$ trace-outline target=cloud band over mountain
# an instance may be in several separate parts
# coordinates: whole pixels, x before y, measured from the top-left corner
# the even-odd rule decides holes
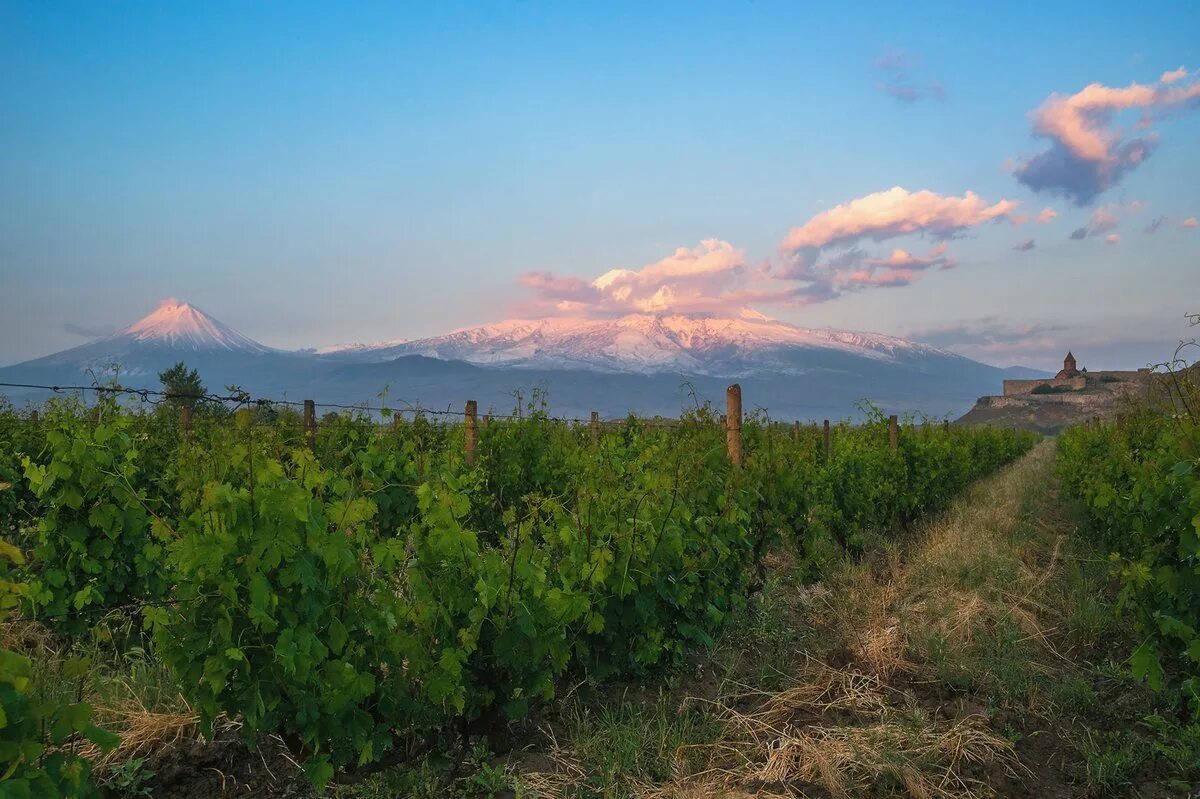
[[[520,282],[534,293],[530,313],[602,318],[632,313],[700,315],[732,314],[752,305],[802,306],[830,300],[848,291],[908,285],[929,269],[950,269],[957,263],[948,252],[948,241],[973,227],[1001,220],[1019,223],[1014,200],[989,203],[970,191],[959,197],[895,187],[846,202],[816,215],[789,232],[779,247],[779,264],[768,261],[751,267],[743,251],[723,239],[706,239],[694,248],[681,247],[667,257],[637,269],[616,268],[590,281],[546,271],[527,272]],[[923,236],[936,241],[923,255],[899,247],[877,254],[867,253],[860,244],[879,243],[907,236]]]

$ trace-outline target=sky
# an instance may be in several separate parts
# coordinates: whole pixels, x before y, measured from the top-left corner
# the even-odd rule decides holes
[[[169,295],[193,303],[248,336],[281,349],[418,337],[518,316],[729,315],[751,309],[794,324],[889,333],[936,344],[989,363],[1054,368],[1069,347],[1090,369],[1138,367],[1166,359],[1200,305],[1200,7],[1192,3],[925,3],[701,2],[255,3],[8,3],[0,13],[0,365],[48,354],[127,326]]]

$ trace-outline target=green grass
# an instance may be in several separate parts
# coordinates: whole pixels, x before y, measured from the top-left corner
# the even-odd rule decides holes
[[[688,745],[705,744],[718,739],[722,729],[704,705],[674,698],[661,691],[655,698],[639,702],[610,704],[577,704],[572,706],[564,718],[571,746],[571,752],[589,774],[586,787],[578,794],[580,798],[624,799],[635,795],[635,787],[641,783],[655,783],[669,780],[678,764],[686,767]]]
[[[532,794],[524,789],[517,778],[504,765],[495,763],[486,748],[479,747],[473,750],[459,766],[457,775],[450,779],[451,765],[444,757],[427,759],[411,766],[401,767],[384,772],[355,785],[330,787],[329,793],[338,799],[394,799],[398,797],[409,799],[531,799]]]
[[[1139,768],[1148,756],[1148,744],[1142,737],[1129,730],[1099,731],[1088,728],[1072,742],[1082,759],[1083,771],[1083,785],[1088,796],[1111,797],[1127,795],[1135,783]]]

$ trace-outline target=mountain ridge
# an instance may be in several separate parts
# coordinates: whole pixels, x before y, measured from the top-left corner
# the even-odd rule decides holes
[[[320,356],[363,361],[383,361],[400,355],[417,354],[484,365],[502,365],[517,368],[592,368],[603,371],[644,373],[669,372],[710,375],[737,375],[790,368],[786,360],[772,356],[775,350],[798,348],[835,350],[868,358],[891,360],[925,356],[968,359],[946,350],[888,335],[819,328],[803,328],[759,315],[730,318],[699,318],[633,314],[612,319],[553,317],[545,319],[513,319],[487,325],[460,329],[440,336],[372,345],[354,344],[320,350]]]
[[[1005,377],[1045,375],[1034,370],[1002,370],[938,348],[885,335],[801,328],[754,314],[726,320],[632,315],[611,320],[510,320],[401,344],[331,348],[323,352],[277,350],[250,339],[187,303],[172,300],[114,335],[0,370],[0,382],[52,385],[91,385],[93,380],[114,379],[131,388],[158,388],[157,374],[180,360],[198,370],[209,388],[237,386],[260,398],[316,398],[320,402],[379,405],[381,395],[432,408],[460,407],[466,399],[477,399],[481,408],[508,412],[518,397],[546,391],[556,415],[585,415],[592,409],[611,416],[675,414],[696,400],[720,402],[726,384],[739,380],[747,390],[747,408],[770,408],[775,418],[814,419],[856,417],[864,400],[900,413],[961,414],[980,396],[994,391]],[[0,388],[9,398],[40,399],[49,393]]]

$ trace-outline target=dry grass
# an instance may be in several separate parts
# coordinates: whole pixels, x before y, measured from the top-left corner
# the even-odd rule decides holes
[[[826,609],[842,646],[854,663],[883,679],[902,673],[924,677],[929,658],[921,644],[934,636],[953,651],[968,651],[981,635],[1009,622],[1018,626],[1026,640],[1037,641],[1050,658],[1059,657],[1050,644],[1036,595],[1058,565],[1061,539],[1055,539],[1048,563],[1038,564],[1046,549],[1046,541],[1025,539],[1016,533],[1028,520],[1027,497],[1045,482],[1053,456],[1052,443],[1044,442],[1024,459],[975,487],[927,526],[903,555],[894,548],[889,554],[889,567],[882,576],[857,563],[834,578]]]
[[[985,718],[974,714],[951,720],[937,720],[906,706],[907,697],[870,674],[811,661],[794,684],[776,694],[746,692],[719,703],[727,726],[727,738],[709,747],[709,768],[680,778],[676,783],[646,792],[645,797],[700,796],[733,796],[753,785],[757,796],[802,796],[806,786],[818,785],[834,797],[864,796],[877,785],[899,786],[912,797],[970,797],[986,795],[978,781],[966,775],[967,767],[998,767],[1013,775],[1020,771],[1009,742],[989,731]],[[751,711],[736,710],[754,697],[759,700]]]
[[[120,745],[111,750],[105,751],[90,743],[79,753],[91,760],[96,773],[103,775],[112,766],[138,758],[145,758],[182,743],[201,740],[199,718],[180,697],[181,712],[157,712],[146,709],[134,698],[126,699],[120,707],[102,705],[96,708],[95,721],[105,729],[120,735]],[[218,726],[225,728],[234,724],[223,719]]]
[[[42,624],[32,621],[13,621],[0,625],[0,644],[31,658],[37,678],[37,691],[60,698],[64,702],[84,701],[92,707],[92,723],[120,737],[119,746],[107,751],[88,741],[73,741],[65,745],[92,762],[94,773],[103,778],[113,767],[139,758],[147,758],[161,753],[179,744],[201,740],[199,718],[173,684],[164,683],[161,665],[150,668],[148,660],[111,662],[116,655],[98,645],[79,651]],[[71,659],[83,657],[92,666],[84,678],[64,676],[63,666]],[[215,726],[225,732],[240,725],[223,718]]]
[[[980,782],[966,775],[969,767],[1000,767],[1012,776],[1021,770],[1009,742],[988,730],[986,719],[975,714],[952,720],[937,720],[898,704],[904,697],[869,674],[812,661],[794,683],[777,694],[748,690],[714,704],[727,725],[723,740],[677,752],[676,761],[693,767],[663,785],[632,784],[629,789],[640,799],[729,799],[803,796],[804,787],[818,785],[833,797],[866,796],[873,787],[885,784],[901,787],[909,796],[932,799],[986,796]],[[590,775],[582,763],[555,742],[548,753],[553,769],[522,775],[522,783],[533,795],[553,799],[577,794]],[[843,723],[817,723],[832,717],[843,719]],[[736,709],[751,704],[752,710]]]
[[[63,646],[55,637],[50,629],[38,622],[23,619],[0,621],[0,647],[15,651],[28,657],[35,662],[40,658],[59,656]]]
[[[964,764],[989,765],[996,762],[1015,765],[1010,743],[988,731],[985,718],[972,715],[952,722],[918,722],[884,720],[867,725],[807,726],[779,738],[772,747],[766,761],[750,778],[778,784],[819,784],[835,797],[863,796],[880,784],[894,783],[912,797],[970,797],[984,795],[982,783],[964,776]]]
[[[755,726],[779,727],[800,717],[818,718],[834,712],[865,714],[882,714],[888,705],[884,685],[876,676],[848,669],[837,669],[811,659],[801,673],[802,677],[784,690],[772,693],[750,689],[733,695],[720,703],[721,708],[756,705]]]

